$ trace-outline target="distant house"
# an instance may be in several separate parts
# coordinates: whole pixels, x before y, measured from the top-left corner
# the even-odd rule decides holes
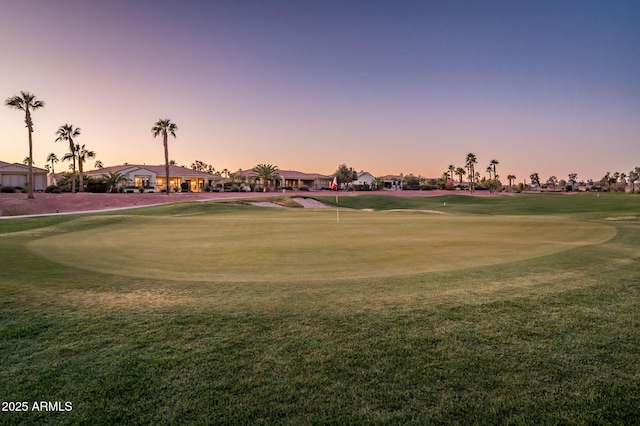
[[[297,189],[304,187],[311,189],[317,189],[330,188],[333,177],[331,176],[314,173],[307,173],[290,170],[278,170],[278,174],[280,178],[277,182],[270,182],[269,185],[278,188],[288,188]],[[244,176],[249,183],[252,180],[253,172],[250,168],[249,170],[240,170],[234,174]],[[256,182],[261,185],[263,184],[259,178]]]
[[[27,183],[29,180],[29,168],[27,165],[16,163],[7,163],[0,160],[0,182],[3,187],[10,187],[22,189],[27,187]],[[45,191],[47,184],[47,170],[36,167],[32,167],[34,178],[34,191]]]
[[[403,181],[404,181],[404,177],[401,173],[400,175],[387,175],[382,177],[382,178],[384,182],[384,189],[391,190],[397,190],[402,189]]]
[[[107,167],[86,172],[86,176],[97,177],[111,173],[109,172],[119,173],[125,176],[126,181],[119,186],[125,190],[133,191],[142,188],[149,192],[159,192],[165,190],[166,186],[166,173],[164,165],[137,165],[125,164],[123,165]],[[202,192],[207,184],[212,185],[219,177],[212,174],[174,165],[169,165],[169,185],[170,191],[177,191]]]
[[[359,185],[366,185],[370,187],[372,186],[375,179],[373,175],[368,172],[361,171],[357,173],[357,177],[358,177],[356,184]]]

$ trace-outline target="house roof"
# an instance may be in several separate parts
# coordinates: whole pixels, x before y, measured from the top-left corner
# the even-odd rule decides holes
[[[298,171],[290,170],[277,170],[277,174],[279,175],[281,179],[307,180],[326,179],[331,179],[331,176],[315,173],[306,173]],[[249,177],[254,174],[251,168],[247,170],[240,170],[234,173]]]
[[[8,163],[0,161],[0,173],[25,173],[29,171],[29,167],[26,165],[18,163]],[[33,173],[48,173],[47,170],[33,166],[32,165]]]
[[[161,176],[165,174],[165,165],[149,165],[127,164],[122,165],[106,167],[86,172],[87,175],[93,176],[107,174],[111,172],[125,172],[137,170],[137,169],[146,170]],[[213,179],[218,177],[212,174],[183,167],[174,165],[169,165],[169,174],[172,176],[183,176],[207,178]]]

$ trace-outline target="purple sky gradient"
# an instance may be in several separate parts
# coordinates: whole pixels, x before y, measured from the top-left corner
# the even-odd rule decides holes
[[[333,173],[341,163],[379,175],[401,173],[437,177],[451,164],[462,166],[467,152],[477,153],[480,172],[495,158],[504,183],[508,174],[515,174],[520,182],[536,171],[544,181],[553,174],[561,179],[575,171],[580,179],[599,179],[607,172],[627,172],[640,163],[640,3],[636,1],[212,1],[34,1],[4,0],[0,20],[0,51],[3,63],[0,82],[1,100],[25,90],[47,103],[45,108],[34,112],[34,161],[42,167],[49,152],[64,156],[66,145],[54,142],[56,129],[67,122],[83,129],[78,142],[86,144],[105,165],[128,163],[163,163],[162,140],[152,138],[151,127],[159,118],[169,118],[178,125],[177,140],[170,140],[170,158],[187,166],[197,159],[231,171],[264,163],[308,172]],[[0,108],[0,161],[21,162],[28,152],[26,129],[20,112]]]

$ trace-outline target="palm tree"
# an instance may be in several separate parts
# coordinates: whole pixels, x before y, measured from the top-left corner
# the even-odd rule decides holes
[[[54,153],[50,153],[47,157],[46,161],[51,163],[51,173],[54,174],[55,172],[54,167],[54,163],[60,162],[56,154]]]
[[[104,167],[103,162],[100,160],[98,160],[94,163],[94,167],[97,169],[103,169]]]
[[[22,162],[24,165],[28,165],[30,161],[30,157],[25,157]],[[32,162],[33,165],[35,165],[35,162]]]
[[[376,190],[380,190],[384,188],[384,178],[382,177],[375,177],[372,182],[374,185]]]
[[[103,174],[102,176],[105,182],[109,187],[111,192],[116,192],[118,184],[127,180],[126,176],[118,172],[110,172],[107,174]]]
[[[72,159],[72,171],[73,175],[72,182],[72,193],[76,193],[76,181],[75,177],[76,169],[76,146],[73,139],[81,135],[81,128],[76,128],[74,129],[72,125],[66,124],[58,129],[56,133],[58,136],[55,141],[68,141],[69,145],[69,153],[65,154],[66,159]],[[63,156],[63,162],[65,159]]]
[[[511,193],[512,190],[512,180],[513,182],[516,178],[516,176],[512,174],[509,174],[507,177],[507,178],[509,182],[509,187]]]
[[[263,192],[267,192],[269,183],[272,180],[279,179],[280,177],[278,173],[278,167],[270,164],[259,164],[253,168],[251,176],[254,180],[261,180],[263,185]]]
[[[168,196],[170,192],[169,187],[169,182],[170,176],[169,167],[168,142],[168,134],[170,134],[176,139],[176,134],[177,126],[175,123],[171,123],[169,119],[159,119],[154,125],[151,130],[153,134],[154,138],[162,133],[165,158],[166,187],[166,193]]]
[[[462,186],[462,179],[463,177],[466,173],[465,169],[462,167],[458,167],[455,169],[455,173],[458,177],[459,175],[459,181]]]
[[[25,121],[28,132],[29,154],[29,173],[28,196],[29,199],[33,199],[33,184],[34,180],[33,171],[33,165],[32,161],[33,157],[32,139],[33,127],[33,122],[31,116],[31,110],[35,110],[42,107],[45,105],[43,101],[36,100],[36,97],[28,92],[21,91],[19,96],[8,97],[5,101],[5,106],[18,110],[25,111]]]
[[[496,165],[499,164],[499,161],[495,159],[493,159],[492,161],[491,159],[490,165],[492,166],[493,170],[494,179],[497,179],[496,169]]]
[[[474,179],[476,175],[475,172],[475,164],[477,164],[477,158],[475,154],[473,153],[468,153],[466,157],[466,164],[468,171],[468,175],[470,178],[470,192],[473,192],[474,188]]]
[[[448,170],[450,174],[450,178],[453,182],[454,178],[455,170],[456,170],[455,166],[452,164],[448,166]]]
[[[487,172],[489,176],[489,180],[493,179],[492,178],[492,173],[493,169],[491,165],[489,165],[486,170],[486,172]]]
[[[83,165],[88,158],[95,158],[95,152],[86,149],[84,144],[81,146],[76,144],[76,156],[78,160],[79,178],[79,191],[84,193]]]

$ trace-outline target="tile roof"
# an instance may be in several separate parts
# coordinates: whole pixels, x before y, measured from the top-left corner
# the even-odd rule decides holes
[[[85,174],[92,176],[107,174],[110,172],[121,172],[130,170],[131,171],[138,169],[144,169],[161,176],[165,174],[165,165],[150,165],[128,164],[123,164],[125,165],[112,166],[94,170],[88,171]],[[174,165],[169,165],[169,171],[171,176],[189,176],[196,177],[217,178],[217,176],[212,174],[183,167]]]
[[[12,163],[12,164],[4,162],[0,162],[0,172],[4,172],[19,173],[28,172],[29,168],[28,166],[23,164],[17,163]],[[33,173],[48,173],[47,170],[33,166],[32,165]]]

